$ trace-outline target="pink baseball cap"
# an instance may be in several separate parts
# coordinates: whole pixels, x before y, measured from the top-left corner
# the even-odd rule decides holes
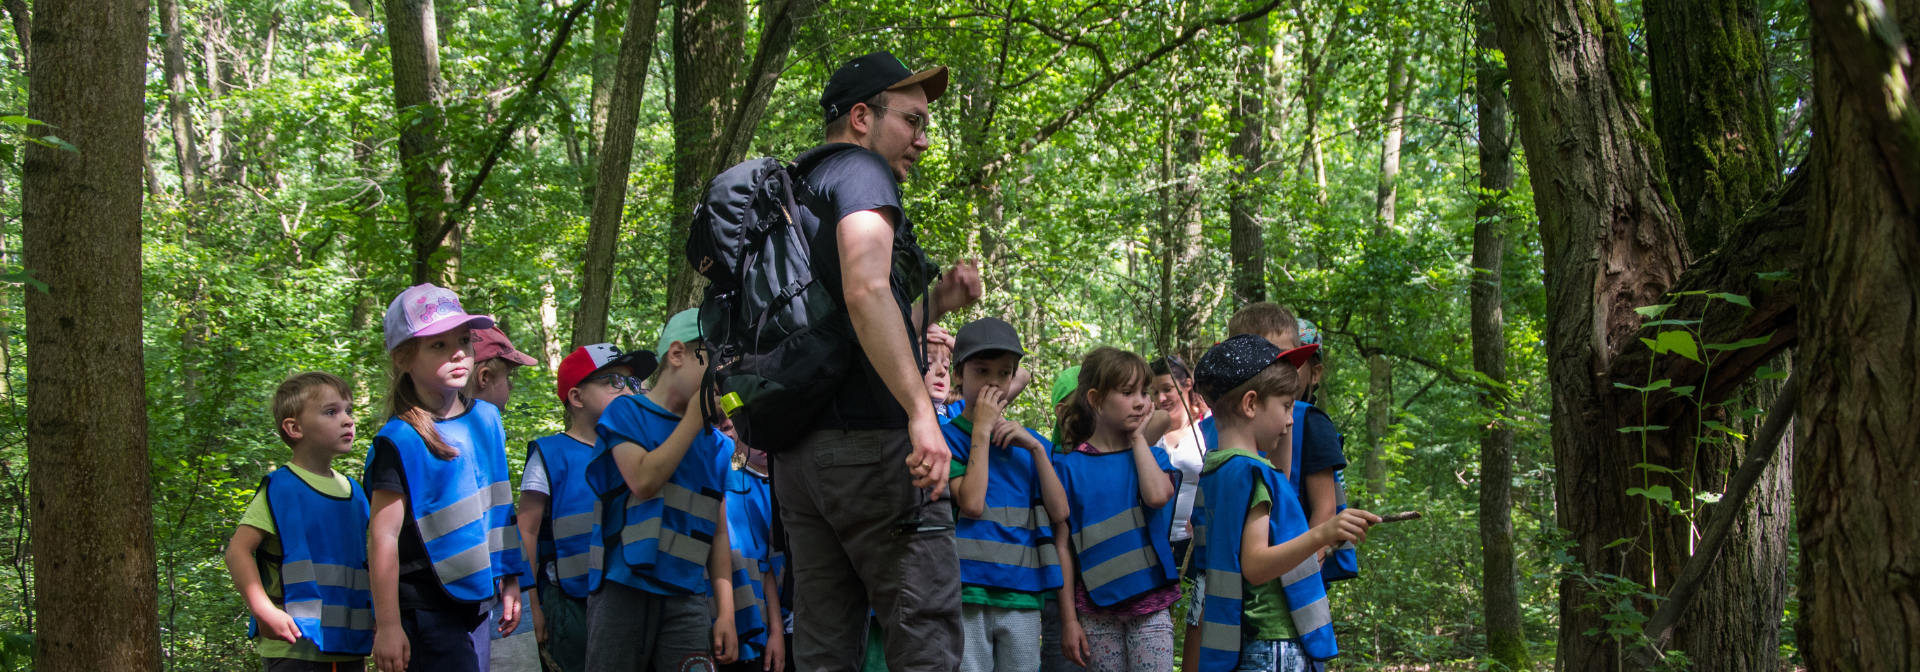
[[[430,284],[422,284],[408,288],[390,303],[384,318],[385,347],[388,352],[410,338],[438,335],[466,325],[477,330],[495,326],[491,316],[466,314],[453,291]]]
[[[473,329],[472,334],[472,344],[475,362],[481,362],[495,358],[502,358],[516,365],[527,366],[537,365],[538,361],[529,355],[517,350],[506,335],[498,326],[481,329]]]

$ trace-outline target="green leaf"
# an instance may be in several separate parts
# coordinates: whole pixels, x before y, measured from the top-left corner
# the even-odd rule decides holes
[[[1739,305],[1751,308],[1751,304],[1747,297],[1729,293],[1714,293],[1709,296]]]
[[[1644,393],[1667,388],[1671,383],[1671,379],[1664,379],[1654,382],[1645,387],[1639,387],[1617,382],[1613,385],[1618,388],[1628,389]]]
[[[44,125],[45,122],[18,115],[5,115],[0,117],[0,123],[4,123],[22,126]]]
[[[1669,426],[1653,425],[1641,426],[1619,428],[1617,431],[1621,433],[1628,433],[1652,431],[1660,431],[1668,429]]]
[[[1619,538],[1604,546],[1602,550],[1612,548],[1630,542],[1631,538]]]
[[[1676,304],[1668,304],[1662,304],[1639,307],[1634,309],[1635,312],[1645,317],[1652,318],[1657,318],[1668,309]]]
[[[1674,395],[1684,397],[1690,396],[1692,392],[1696,389],[1694,386],[1683,386],[1672,388],[1671,391]]]
[[[1755,378],[1761,380],[1774,380],[1785,379],[1790,375],[1788,371],[1777,371],[1763,365],[1756,371]]]
[[[1718,421],[1709,420],[1703,422],[1702,425],[1710,429],[1722,432],[1743,440],[1747,438],[1745,435],[1728,426]]]
[[[1728,350],[1735,350],[1762,345],[1770,342],[1776,332],[1764,336],[1751,338],[1731,343],[1709,344],[1705,347],[1709,350],[1721,351]]]
[[[1763,272],[1756,273],[1756,276],[1763,280],[1772,281],[1782,281],[1794,279],[1791,271],[1781,270],[1783,271]]]
[[[36,137],[29,135],[25,137],[30,141],[48,147],[78,153],[77,147],[53,135],[49,135],[41,137]]]
[[[1723,495],[1719,493],[1705,492],[1696,494],[1695,499],[1709,504],[1718,503],[1723,500]]]
[[[1630,488],[1624,493],[1630,496],[1642,496],[1656,501],[1665,502],[1672,502],[1672,493],[1669,487],[1656,485],[1649,488]]]
[[[1656,341],[1646,338],[1639,338],[1649,349],[1654,351],[1659,354],[1665,354],[1660,349]]]
[[[1642,469],[1659,473],[1672,474],[1678,474],[1679,472],[1673,469],[1662,466],[1649,463],[1640,463],[1631,467],[1637,469]]]
[[[1700,360],[1696,343],[1690,331],[1673,330],[1660,333],[1656,340],[1660,347],[1656,348],[1656,352],[1673,352],[1698,363]]]
[[[44,294],[49,293],[47,285],[33,277],[34,270],[30,269],[24,269],[16,273],[0,273],[0,283],[20,283],[25,284]]]
[[[1663,319],[1645,323],[1641,326],[1645,327],[1666,326],[1694,326],[1700,324],[1702,320]]]

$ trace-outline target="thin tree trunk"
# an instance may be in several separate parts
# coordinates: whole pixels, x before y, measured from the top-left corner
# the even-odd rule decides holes
[[[1801,555],[1797,585],[1802,605],[1798,642],[1810,670],[1910,670],[1920,666],[1920,586],[1913,579],[1920,564],[1920,505],[1920,423],[1913,400],[1920,397],[1920,275],[1920,124],[1915,121],[1907,36],[1920,35],[1920,1],[1898,0],[1884,4],[1817,0],[1811,2],[1816,117],[1810,158],[1814,186],[1800,324],[1805,337],[1800,362],[1806,381],[1800,416],[1806,435],[1795,461],[1794,497]]]
[[[21,71],[30,71],[31,57],[31,20],[28,7],[25,0],[3,0],[0,4],[10,16],[17,41],[22,51]]]
[[[1617,432],[1617,428],[1643,425],[1639,404],[1621,399],[1609,366],[1621,352],[1638,346],[1643,318],[1633,309],[1658,304],[1686,267],[1689,256],[1677,212],[1667,198],[1649,122],[1644,118],[1616,5],[1606,0],[1491,0],[1510,74],[1515,127],[1524,143],[1539,220],[1548,309],[1546,334],[1558,524],[1572,533],[1571,556],[1586,570],[1653,584],[1645,539],[1651,506],[1625,491],[1646,484],[1645,472],[1631,467],[1643,461],[1662,466],[1673,457],[1663,435]],[[1570,576],[1560,582],[1558,659],[1561,671],[1617,672],[1620,650],[1606,634],[1612,601],[1597,606],[1581,581]],[[1647,381],[1633,377],[1619,382],[1646,386]],[[1637,543],[1614,546],[1623,537]]]
[[[1312,17],[1302,16],[1302,33],[1301,49],[1304,73],[1301,80],[1302,94],[1305,105],[1303,116],[1302,147],[1300,159],[1300,175],[1310,177],[1315,187],[1315,201],[1323,205],[1326,201],[1326,182],[1317,134],[1319,117],[1324,105],[1325,96],[1323,82],[1326,47],[1315,43],[1315,23]]]
[[[1204,217],[1203,160],[1205,155],[1204,108],[1197,105],[1187,113],[1184,126],[1174,138],[1176,144],[1174,169],[1179,177],[1172,190],[1174,216],[1170,231],[1173,268],[1174,328],[1171,350],[1166,353],[1183,355],[1200,340],[1200,329],[1211,315],[1214,279],[1200,264],[1204,254]]]
[[[581,276],[581,301],[574,315],[573,347],[604,342],[614,274],[613,266],[639,114],[649,62],[653,54],[660,0],[633,0],[627,14],[627,21],[619,55],[602,151],[597,169],[597,179]]]
[[[1382,244],[1397,232],[1397,177],[1400,170],[1404,120],[1409,83],[1408,58],[1404,35],[1396,31],[1389,59],[1384,124],[1376,192],[1376,214],[1372,236],[1374,241]],[[1369,357],[1370,376],[1367,397],[1367,423],[1371,444],[1362,464],[1370,491],[1376,496],[1384,494],[1387,476],[1386,445],[1393,414],[1391,363],[1384,353],[1376,352]],[[1370,320],[1377,339],[1383,342],[1391,331],[1390,301],[1382,300],[1374,306]],[[1369,251],[1370,264],[1380,261],[1378,252]]]
[[[1229,247],[1234,273],[1232,285],[1235,306],[1266,301],[1264,233],[1260,215],[1264,128],[1263,103],[1267,95],[1266,51],[1272,44],[1268,20],[1261,19],[1240,24],[1242,52],[1236,96],[1238,101],[1232,111],[1232,124],[1237,126],[1237,133],[1229,150],[1234,159],[1236,173],[1229,194]]]
[[[597,171],[611,103],[612,88],[622,36],[623,4],[617,0],[596,0],[591,51],[591,85],[589,107],[589,133],[583,182],[584,186],[583,201],[591,208],[598,182]]]
[[[229,160],[230,146],[225,126],[225,111],[218,100],[225,97],[226,90],[220,53],[226,28],[218,10],[208,12],[201,17],[203,28],[202,44],[205,74],[207,82],[206,96],[208,104],[207,153],[205,168],[208,172],[227,177],[225,168]]]
[[[445,122],[442,99],[446,87],[441,78],[433,0],[386,0],[386,27],[391,55],[394,85],[394,107],[402,115],[399,149],[411,234],[410,280],[416,284],[427,282],[437,274],[432,257],[452,234],[440,235],[453,197],[449,164],[442,138]]]
[[[742,85],[740,100],[734,106],[723,138],[726,148],[714,167],[716,171],[744,160],[751,147],[751,142],[779,79],[786,69],[785,65],[800,30],[821,4],[822,0],[777,0],[762,5],[759,30],[760,40],[755,51],[755,58]]]
[[[1503,272],[1507,225],[1504,203],[1515,179],[1510,140],[1505,66],[1493,55],[1501,48],[1487,0],[1477,2],[1475,94],[1478,124],[1479,193],[1475,213],[1472,259],[1474,273],[1470,291],[1470,322],[1474,368],[1492,384],[1481,402],[1495,416],[1480,440],[1479,533],[1482,549],[1482,596],[1488,656],[1508,670],[1530,670],[1532,662],[1525,635],[1518,589],[1511,511],[1514,430],[1508,419],[1507,358],[1504,325]]]
[[[141,227],[145,65],[150,9],[144,0],[38,0],[35,8],[36,40],[29,79],[29,116],[51,124],[77,152],[27,144],[22,174],[23,261],[49,291],[26,291],[29,477],[35,528],[33,555],[38,618],[35,669],[50,672],[161,669],[144,381],[136,374],[142,366]]]
[[[167,85],[167,107],[174,143],[176,159],[181,177],[183,194],[189,198],[197,198],[199,194],[199,159],[191,113],[186,97],[188,76],[180,12],[180,0],[160,0],[159,5],[163,35],[164,72]]]
[[[557,371],[561,364],[565,354],[561,348],[561,340],[558,331],[558,310],[553,280],[547,279],[541,284],[542,296],[539,310],[543,344],[543,353],[549,365],[549,370]]]

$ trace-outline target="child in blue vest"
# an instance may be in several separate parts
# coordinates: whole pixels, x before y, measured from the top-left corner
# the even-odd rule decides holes
[[[734,583],[734,623],[740,642],[740,655],[736,662],[720,666],[721,672],[782,672],[785,668],[786,641],[779,587],[784,558],[773,547],[773,524],[775,513],[766,454],[739,442],[731,421],[723,421],[718,428],[736,442],[727,479],[726,506]]]
[[[226,562],[235,586],[253,614],[249,632],[268,672],[302,672],[312,670],[364,670],[364,658],[372,651],[372,602],[367,572],[365,532],[369,506],[365,494],[353,480],[329,467],[332,460],[351,451],[355,435],[350,389],[340,378],[323,372],[306,372],[289,378],[277,387],[272,405],[280,438],[291,448],[292,460],[265,478],[244,512],[226,550]]]
[[[471,333],[474,364],[465,393],[469,398],[488,402],[505,413],[509,406],[514,370],[524,366],[537,365],[537,360],[515,348],[504,331],[496,326],[485,329],[474,329]],[[486,667],[491,672],[541,672],[537,627],[529,622],[528,613],[537,614],[537,593],[533,584],[534,575],[529,575],[520,595],[522,617],[515,630],[503,632],[498,629],[498,622],[502,615],[502,606],[497,602],[489,615],[490,659]],[[523,538],[523,558],[530,556],[533,544]]]
[[[519,535],[513,532],[514,509],[499,409],[489,402],[469,399],[462,393],[474,368],[470,330],[494,326],[491,317],[466,314],[453,292],[426,283],[405,290],[389,305],[384,322],[386,345],[395,375],[387,397],[387,420],[373,441],[364,481],[371,498],[369,561],[377,630],[373,655],[380,670],[473,672],[487,666],[491,636],[483,630],[493,601],[500,601],[499,632],[512,632],[519,623],[520,578],[526,574]]]
[[[602,513],[594,536],[605,545],[601,564],[589,567],[587,671],[703,669],[734,661],[737,655],[730,539],[722,501],[734,443],[707,422],[699,395],[709,358],[699,332],[697,308],[674,315],[661,330],[655,385],[644,395],[622,396],[612,401],[599,419],[594,453],[586,468],[587,485],[600,500]],[[710,595],[718,616],[710,618]]]
[[[642,350],[624,353],[610,343],[579,347],[563,359],[557,370],[557,393],[564,415],[566,431],[530,441],[521,484],[518,524],[525,548],[539,549],[534,571],[539,587],[528,607],[538,637],[562,672],[580,672],[585,669],[587,628],[588,568],[599,546],[592,533],[599,499],[587,485],[585,472],[597,439],[596,426],[605,408],[617,398],[642,391],[640,381],[655,370],[655,354]]]
[[[1059,594],[1063,654],[1073,662],[1097,671],[1170,672],[1174,664],[1173,625],[1167,610],[1182,597],[1175,562],[1168,543],[1179,473],[1164,450],[1152,447],[1143,435],[1154,412],[1148,391],[1153,377],[1146,361],[1135,354],[1108,347],[1094,349],[1083,360],[1075,388],[1063,410],[1062,433],[1073,451],[1057,456],[1055,464],[1070,507],[1067,524],[1055,528],[1066,581]]]
[[[1293,403],[1304,387],[1296,369],[1318,346],[1283,350],[1259,336],[1240,334],[1211,348],[1196,367],[1196,389],[1212,401],[1220,443],[1206,458],[1195,515],[1197,551],[1206,570],[1198,671],[1303,672],[1314,662],[1338,656],[1319,560],[1320,551],[1343,542],[1360,542],[1379,517],[1356,509],[1344,510],[1325,523],[1311,528],[1284,473],[1291,465],[1291,453],[1282,443],[1293,427]]]
[[[953,457],[950,485],[959,511],[955,536],[962,581],[963,672],[1031,672],[1040,666],[1043,595],[1063,585],[1053,528],[1068,521],[1069,503],[1050,461],[1052,444],[1030,430],[1002,418],[1009,390],[1025,354],[1014,328],[1000,319],[982,318],[959,329],[954,347],[959,393],[965,400],[964,410],[942,428]]]

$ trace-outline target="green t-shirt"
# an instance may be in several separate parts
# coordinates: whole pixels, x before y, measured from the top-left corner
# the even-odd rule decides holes
[[[1281,583],[1276,579],[1260,585],[1254,585],[1243,580],[1243,591],[1247,597],[1243,603],[1242,622],[1243,636],[1250,639],[1267,640],[1297,639],[1300,635],[1294,625]],[[1243,449],[1214,450],[1205,457],[1203,470],[1211,472],[1233,456],[1246,456],[1265,462],[1257,453]],[[1263,503],[1271,506],[1272,496],[1264,482],[1256,481],[1253,496],[1249,503],[1249,513]]]
[[[1037,610],[1043,608],[1044,594],[1022,592],[1005,589],[974,586],[962,586],[962,603],[1013,609],[1026,609]],[[963,416],[956,416],[948,422],[970,435],[973,431],[973,424]],[[967,463],[959,460],[951,460],[950,479],[966,475]],[[955,505],[956,519],[960,516]]]
[[[346,662],[362,660],[363,656],[321,654],[312,640],[303,638],[295,644],[271,639],[264,636],[255,636],[256,653],[264,658],[286,658],[319,662]],[[279,556],[282,550],[265,491],[257,491],[240,519],[239,524],[257,528],[266,534],[259,549],[269,555]],[[343,473],[333,469],[331,476],[317,475],[290,464],[289,468],[307,484],[323,494],[335,497],[346,497],[351,495],[351,483]],[[259,567],[264,588],[269,597],[277,598],[282,595],[279,566],[260,562]]]

